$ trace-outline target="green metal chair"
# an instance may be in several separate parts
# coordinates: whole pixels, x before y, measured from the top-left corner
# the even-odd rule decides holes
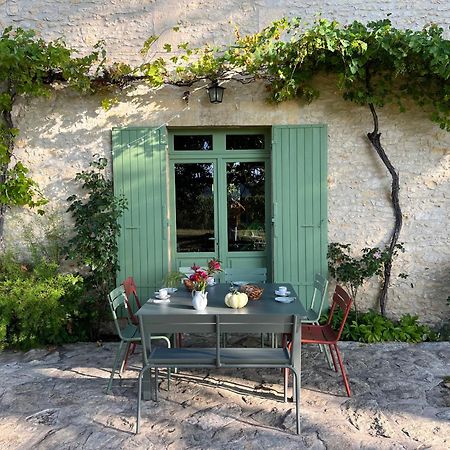
[[[328,280],[324,278],[321,274],[316,273],[314,278],[313,293],[310,306],[307,310],[307,317],[302,319],[302,323],[306,324],[319,325],[319,321],[322,313],[325,300],[327,296]],[[319,344],[320,351],[325,353],[325,357],[331,370],[334,366],[331,356],[327,347],[322,344]],[[283,335],[282,340],[282,347],[287,346],[288,335]],[[284,376],[286,381],[288,374],[288,370],[285,370]]]
[[[225,283],[231,283],[234,281],[244,281],[250,283],[266,283],[267,279],[267,268],[264,267],[260,268],[226,268],[222,271],[224,272]],[[261,346],[264,346],[264,333],[261,336]],[[271,338],[272,348],[275,344],[274,337],[272,334]],[[225,333],[223,336],[225,345],[227,342],[227,336]]]
[[[115,325],[120,341],[107,387],[106,391],[108,394],[111,392],[114,376],[120,364],[119,374],[122,374],[131,345],[135,345],[141,342],[141,336],[138,326],[132,323],[128,314],[126,319],[122,319],[126,324],[122,327],[118,316],[118,312],[129,307],[129,303],[125,293],[124,285],[121,285],[108,294],[108,299]],[[160,335],[162,336],[153,336],[152,339],[157,339],[166,341],[168,348],[171,346],[168,337]]]
[[[328,281],[322,275],[317,273],[314,278],[313,290],[313,294],[310,306],[307,310],[307,319],[302,319],[302,322],[305,323],[318,324],[320,319],[325,301],[327,295]]]
[[[314,287],[313,294],[310,307],[307,310],[307,319],[302,319],[302,323],[317,325],[319,325],[319,321],[322,314],[324,304],[327,296],[328,280],[323,277],[322,275],[317,273],[314,279]],[[319,344],[320,351],[325,353],[326,358],[330,369],[333,369],[333,363],[329,351],[327,347]]]
[[[230,283],[234,281],[245,281],[251,283],[265,283],[267,280],[267,268],[263,267],[264,268],[253,268],[249,269],[245,268],[225,268],[224,271],[225,282]]]

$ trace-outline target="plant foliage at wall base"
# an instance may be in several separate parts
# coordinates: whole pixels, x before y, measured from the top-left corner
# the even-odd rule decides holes
[[[115,286],[115,277],[119,268],[117,238],[120,234],[120,225],[117,221],[122,215],[127,203],[124,198],[118,198],[114,197],[112,181],[106,177],[107,159],[99,158],[90,164],[91,169],[77,174],[75,180],[82,183],[83,196],[73,195],[66,200],[71,204],[67,211],[71,213],[75,223],[75,235],[69,240],[68,253],[70,258],[86,269],[85,280],[88,290],[85,300],[92,304],[92,310],[95,314],[95,322],[91,328],[92,338],[96,338],[95,333],[99,333],[99,324],[104,320],[107,309],[107,295]]]
[[[426,341],[436,341],[439,336],[426,325],[418,324],[418,316],[413,316],[408,314],[403,316],[397,321],[391,320],[372,310],[367,312],[358,314],[354,311],[350,312],[343,330],[342,339],[349,341],[357,341],[367,343],[372,343],[392,341],[416,343]],[[342,313],[340,311],[335,313],[332,325],[335,330],[342,321]],[[321,319],[322,324],[326,323],[327,316],[325,314]]]
[[[48,345],[55,345],[87,339],[83,323],[85,313],[80,306],[79,299],[83,290],[83,279],[79,276],[58,273],[58,267],[54,264],[48,263],[43,260],[33,267],[19,262],[10,254],[0,260],[0,349],[6,347],[27,350],[34,347]]]

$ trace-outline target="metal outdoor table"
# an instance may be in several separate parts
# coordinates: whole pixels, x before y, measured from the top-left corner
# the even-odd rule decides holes
[[[245,308],[237,309],[228,308],[224,303],[224,297],[230,290],[230,285],[223,283],[207,287],[208,297],[208,304],[205,310],[198,311],[193,308],[191,293],[183,288],[172,294],[169,303],[154,303],[148,300],[137,313],[137,317],[146,316],[146,320],[150,320],[159,325],[163,323],[173,323],[180,319],[185,319],[190,315],[194,320],[196,315],[218,315],[229,321],[238,316],[244,315],[251,317],[251,325],[241,332],[248,333],[263,333],[267,332],[265,325],[268,317],[288,317],[296,316],[300,322],[307,317],[306,311],[300,302],[294,289],[290,284],[286,284],[287,289],[291,292],[290,296],[297,298],[291,303],[280,303],[275,300],[275,290],[278,285],[269,283],[259,285],[265,289],[259,300],[250,300]],[[150,383],[145,379],[143,386],[143,399],[150,399]],[[301,360],[300,351],[297,351],[298,357],[294,364],[295,368],[300,372]],[[300,346],[300,341],[292,344]],[[195,333],[195,324],[191,332]],[[279,333],[284,331],[280,328]]]

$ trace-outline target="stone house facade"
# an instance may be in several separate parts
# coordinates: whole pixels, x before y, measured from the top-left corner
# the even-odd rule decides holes
[[[371,117],[368,109],[344,101],[336,90],[334,81],[324,77],[317,80],[321,87],[321,97],[308,106],[294,101],[278,105],[266,104],[264,85],[257,83],[243,86],[238,83],[227,83],[223,103],[216,105],[210,104],[203,84],[192,88],[188,108],[183,98],[185,89],[172,86],[154,90],[142,84],[118,93],[118,103],[106,112],[101,106],[102,95],[85,96],[61,86],[56,87],[50,97],[34,100],[20,99],[13,112],[15,122],[20,130],[15,153],[30,167],[32,176],[50,201],[48,209],[63,214],[68,223],[66,198],[78,188],[73,180],[76,173],[87,168],[95,153],[112,159],[112,130],[134,127],[179,130],[256,129],[270,131],[274,126],[326,124],[327,142],[327,233],[329,242],[351,243],[354,249],[383,245],[388,240],[393,221],[390,199],[390,179],[368,143],[366,133],[372,129]],[[147,0],[143,1],[77,0],[62,2],[55,0],[0,0],[0,25],[33,28],[46,40],[64,36],[67,43],[83,52],[90,50],[99,39],[104,39],[111,61],[142,62],[139,50],[144,40],[152,34],[161,35],[161,42],[177,43],[187,41],[194,45],[232,42],[234,30],[229,21],[239,26],[243,33],[253,33],[282,16],[299,16],[311,21],[319,12],[324,17],[347,23],[355,19],[365,22],[383,18],[390,12],[393,26],[416,29],[432,22],[448,27],[450,16],[450,5],[444,1],[396,1],[380,0],[370,3],[357,0],[324,1],[262,0],[219,2],[204,0]],[[422,320],[436,324],[448,319],[446,300],[450,293],[449,197],[450,187],[450,135],[431,122],[427,113],[413,106],[401,115],[393,106],[379,109],[380,127],[384,146],[400,175],[401,188],[400,197],[405,221],[400,238],[407,250],[395,260],[387,310],[394,316],[410,313],[419,314]],[[6,241],[20,244],[22,224],[36,220],[34,211],[18,209],[8,212],[5,228]],[[379,284],[375,277],[360,291],[360,306],[374,307]],[[396,277],[402,271],[409,275],[406,280]],[[173,256],[169,262],[173,267],[178,262]],[[174,33],[171,28],[180,25],[180,32]]]

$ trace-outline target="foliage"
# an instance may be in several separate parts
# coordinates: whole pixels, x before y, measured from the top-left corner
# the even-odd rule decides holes
[[[223,49],[206,46],[200,49],[186,51],[186,56],[193,56],[186,64],[180,64],[173,79],[180,76],[189,81],[206,77],[213,79],[240,79],[246,81],[253,79],[264,79],[270,82],[268,86],[272,100],[278,102],[299,98],[309,102],[318,97],[319,92],[312,82],[318,73],[329,73],[337,75],[337,84],[345,99],[364,105],[371,103],[378,107],[394,102],[404,111],[406,98],[414,100],[421,108],[426,105],[432,109],[432,119],[450,131],[450,88],[448,82],[450,75],[450,41],[443,38],[443,30],[433,24],[419,31],[395,29],[389,19],[363,24],[357,21],[344,26],[335,21],[331,21],[321,18],[307,28],[299,18],[277,20],[260,32],[253,35],[241,37],[237,31],[234,43]],[[370,85],[366,84],[369,75]]]
[[[33,347],[44,345],[56,345],[68,342],[72,342],[86,337],[78,323],[81,318],[78,299],[83,289],[83,281],[81,277],[68,274],[59,274],[57,265],[42,260],[32,268],[15,260],[10,253],[7,258],[3,257],[0,264],[0,348],[12,347],[26,350]]]
[[[409,342],[414,343],[425,341],[432,341],[437,340],[438,335],[431,330],[428,326],[417,323],[418,317],[407,314],[403,316],[397,321],[391,320],[372,310],[357,315],[355,311],[350,312],[343,330],[342,339],[345,340],[356,341],[368,343],[391,341]],[[335,330],[341,322],[342,318],[342,311],[335,311],[332,326]],[[323,324],[326,323],[327,315],[323,315],[320,322]]]
[[[105,55],[100,43],[96,46],[95,51],[84,57],[74,57],[74,49],[67,47],[61,38],[49,43],[37,37],[35,31],[9,27],[3,31],[0,40],[0,110],[3,121],[0,125],[0,207],[2,215],[6,206],[21,206],[38,207],[46,203],[36,183],[29,175],[29,171],[20,160],[11,166],[14,144],[14,140],[18,133],[13,124],[11,113],[16,95],[22,95],[34,97],[45,96],[49,95],[49,84],[55,81],[65,81],[70,85],[84,91],[91,90],[91,78],[97,74]],[[98,64],[97,71],[92,70],[94,64]]]
[[[71,213],[75,221],[75,235],[69,240],[68,253],[70,258],[86,267],[88,271],[88,275],[86,279],[87,286],[92,289],[92,296],[90,300],[94,305],[98,323],[103,319],[106,309],[106,297],[111,288],[115,283],[115,276],[119,268],[117,250],[117,238],[120,234],[120,225],[118,221],[126,207],[126,200],[122,197],[118,198],[114,196],[112,181],[106,178],[107,159],[103,158],[91,162],[90,169],[77,174],[75,180],[82,183],[82,188],[86,193],[86,198],[75,194],[71,196],[66,200],[71,203],[67,211]]]
[[[382,276],[384,265],[392,258],[389,250],[381,250],[377,247],[371,248],[364,248],[361,252],[361,257],[355,257],[351,256],[351,244],[330,243],[328,249],[328,267],[330,275],[339,283],[343,284],[350,290],[356,309],[356,299],[358,290],[364,283],[368,279],[375,275]],[[404,251],[403,245],[398,244],[394,253],[394,257],[398,250]],[[406,274],[400,274],[401,277],[406,277]]]
[[[178,271],[171,271],[167,273],[162,281],[164,287],[178,287],[180,284],[183,278],[185,278],[185,275]]]

